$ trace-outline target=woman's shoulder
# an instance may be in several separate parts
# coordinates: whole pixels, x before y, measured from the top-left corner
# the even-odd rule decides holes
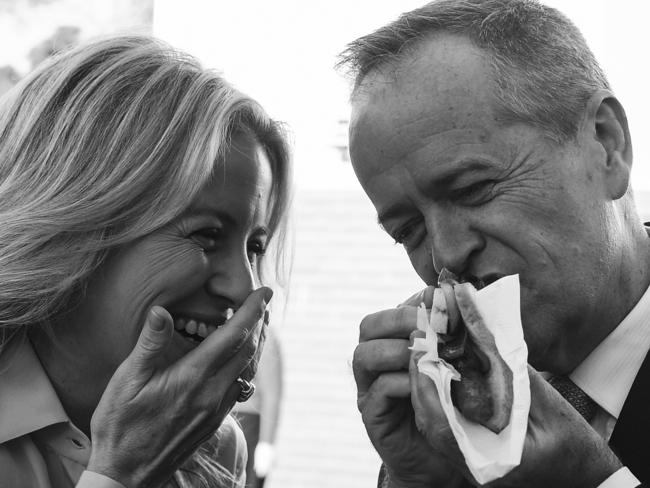
[[[242,430],[235,419],[229,415],[224,420],[217,432],[217,437],[218,447],[216,457],[216,461],[233,474],[236,479],[244,478],[247,459],[247,444]]]
[[[30,488],[42,486],[39,480],[48,479],[48,477],[44,462],[29,435],[25,435],[0,444],[0,487],[23,488]]]

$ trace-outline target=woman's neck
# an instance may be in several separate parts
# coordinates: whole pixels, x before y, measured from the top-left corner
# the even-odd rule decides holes
[[[87,351],[80,351],[64,338],[53,338],[51,334],[47,334],[42,327],[35,326],[29,329],[28,336],[37,355],[65,411],[72,423],[90,438],[90,421],[103,392],[108,380],[102,381],[96,377],[96,372],[92,365],[92,361]]]

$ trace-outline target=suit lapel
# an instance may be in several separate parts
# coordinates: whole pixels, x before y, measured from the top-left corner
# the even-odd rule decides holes
[[[650,434],[650,354],[647,354],[626,400],[610,440],[610,445],[625,465],[645,484],[650,484],[650,468],[647,439]]]

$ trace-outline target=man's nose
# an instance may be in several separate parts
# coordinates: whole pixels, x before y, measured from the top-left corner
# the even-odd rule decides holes
[[[469,271],[471,261],[481,250],[485,246],[483,237],[477,229],[473,228],[470,220],[460,212],[452,210],[439,210],[428,222],[432,258],[434,267],[437,274],[444,268],[459,276]]]
[[[231,302],[233,307],[238,308],[244,301],[258,283],[253,269],[245,252],[242,257],[239,253],[232,253],[238,255],[229,257],[223,256],[215,259],[213,266],[213,272],[206,285],[209,294],[215,296],[220,296],[226,298]]]

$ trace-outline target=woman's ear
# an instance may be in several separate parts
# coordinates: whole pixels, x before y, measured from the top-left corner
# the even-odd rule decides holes
[[[620,198],[626,193],[630,182],[630,175],[633,157],[631,140],[625,110],[617,99],[608,91],[600,90],[589,99],[587,110],[587,121],[592,128],[595,141],[604,153],[605,157],[603,169],[604,181],[610,196],[614,200]]]

